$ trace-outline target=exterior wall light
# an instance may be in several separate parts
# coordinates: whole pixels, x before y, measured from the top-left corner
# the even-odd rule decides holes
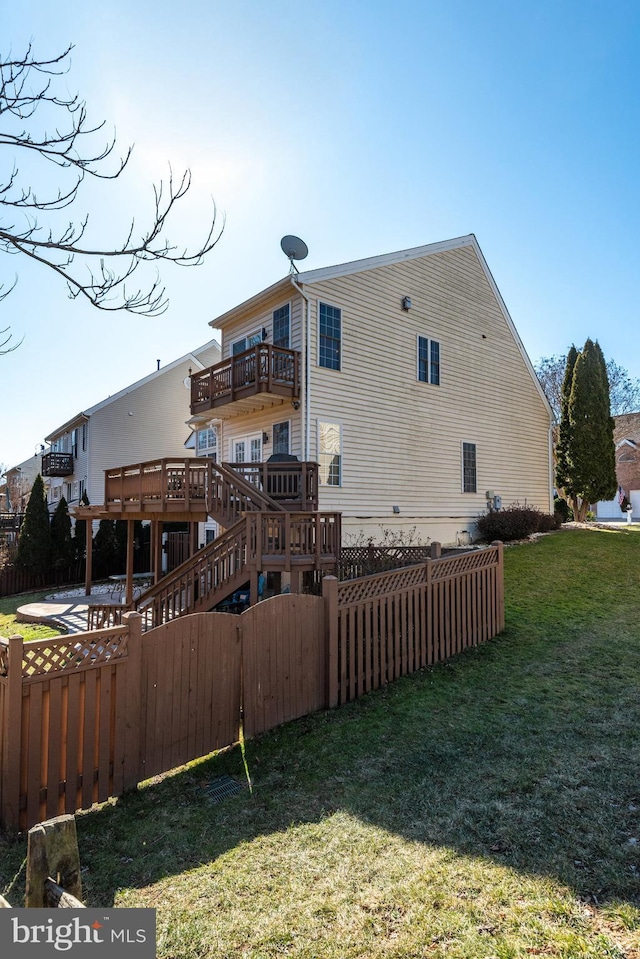
[[[412,301],[410,297],[409,296],[405,296],[402,300],[402,306],[403,310],[408,311],[410,310],[412,305]]]

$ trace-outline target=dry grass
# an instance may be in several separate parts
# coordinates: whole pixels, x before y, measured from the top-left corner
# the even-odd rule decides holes
[[[640,626],[636,610],[640,586],[640,531],[569,531],[506,550],[507,629],[502,637],[445,665],[414,675],[337,711],[317,714],[246,743],[246,760],[254,788],[214,806],[202,787],[223,772],[244,780],[243,760],[239,748],[192,766],[77,819],[88,905],[156,906],[158,921],[158,956],[167,959],[218,957],[329,959],[432,957],[436,959],[518,959],[533,956],[591,959],[640,959]],[[10,883],[24,855],[23,839],[0,845],[0,891]],[[24,875],[9,888],[8,897],[18,906]]]

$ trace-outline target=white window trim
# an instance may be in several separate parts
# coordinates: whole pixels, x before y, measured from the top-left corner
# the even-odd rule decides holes
[[[293,312],[292,305],[292,301],[289,300],[272,310],[271,317],[271,341],[274,346],[275,344],[275,329],[274,316],[275,312],[287,306],[289,309],[289,343],[288,347],[279,347],[284,348],[291,349],[292,337],[292,318]]]
[[[440,386],[440,380],[441,364],[440,362],[439,380],[437,384],[431,383],[431,343],[434,342],[438,344],[440,356],[441,341],[424,333],[418,333],[416,336],[416,378],[418,382],[427,386]],[[420,339],[426,340],[428,345],[427,348],[427,379],[423,380],[420,376]]]
[[[261,460],[258,462],[263,462],[264,452],[264,445],[262,441],[262,431],[255,431],[251,433],[235,436],[229,440],[230,445],[229,450],[229,463],[236,463],[235,456],[235,443],[240,442],[245,443],[245,458],[242,462],[249,463],[253,461],[246,458],[248,455],[250,458],[251,446],[251,440],[259,439],[261,448]]]
[[[342,372],[343,368],[344,352],[343,346],[344,342],[344,311],[342,307],[330,302],[325,299],[318,299],[316,302],[316,334],[317,338],[316,351],[316,363],[318,368],[333,373]],[[334,369],[320,364],[320,343],[321,339],[320,326],[320,306],[321,304],[340,311],[340,361],[338,369]]]
[[[460,479],[461,483],[461,491],[463,495],[477,495],[478,487],[478,444],[476,440],[464,439],[460,441],[460,461],[461,475]],[[475,492],[465,491],[464,476],[464,446],[465,444],[473,446],[475,451],[475,473],[476,487]]]
[[[318,416],[316,423],[316,445],[318,464],[320,460],[321,451],[320,446],[320,428],[321,424],[337,425],[339,427],[340,447],[340,459],[339,482],[337,485],[333,484],[322,484],[319,476],[319,484],[325,489],[337,489],[343,487],[344,465],[344,437],[343,420],[336,417],[326,416]]]
[[[286,419],[284,420],[280,420],[272,424],[271,429],[270,446],[271,444],[272,451],[275,451],[274,442],[274,426],[279,425],[286,423],[288,424],[288,448],[286,452],[289,454],[291,453],[292,429],[292,423],[291,419]]]
[[[233,348],[235,344],[245,341],[245,346],[243,350],[238,351],[240,354],[262,342],[262,326],[260,329],[255,332],[241,336],[234,340],[230,340],[229,354],[229,358],[233,359],[234,355]],[[256,342],[250,345],[249,340],[256,340]]]

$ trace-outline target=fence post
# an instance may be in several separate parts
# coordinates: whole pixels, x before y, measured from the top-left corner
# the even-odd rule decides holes
[[[327,645],[327,706],[331,708],[338,705],[339,691],[338,632],[339,628],[338,615],[338,579],[334,576],[325,576],[322,581],[322,591],[325,604],[325,614]]]
[[[431,543],[430,550],[431,559],[437,559],[441,558],[441,543],[435,541]]]
[[[27,854],[25,907],[30,908],[42,908],[48,905],[46,887],[48,878],[52,877],[59,886],[77,900],[82,900],[82,891],[80,875],[80,864],[75,817],[71,815],[63,815],[33,826],[28,833],[28,847]]]
[[[497,549],[496,591],[497,621],[496,625],[498,633],[502,632],[505,627],[504,579],[504,562],[503,557],[504,549],[502,541],[494,541],[490,544]]]
[[[131,610],[122,616],[122,623],[128,627],[127,645],[128,655],[126,671],[125,718],[125,750],[123,776],[123,787],[125,791],[133,788],[137,785],[140,771],[140,737],[142,690],[142,615]]]
[[[433,620],[434,622],[433,609],[432,559],[427,558],[425,562],[425,626],[426,660],[423,665],[431,665],[435,660]]]
[[[22,716],[22,678],[23,636],[15,635],[9,638],[7,669],[7,683],[4,708],[2,736],[2,798],[1,819],[5,828],[11,830],[19,830],[19,814]]]

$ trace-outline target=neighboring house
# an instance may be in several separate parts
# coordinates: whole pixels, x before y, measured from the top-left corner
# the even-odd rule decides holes
[[[614,417],[614,441],[616,449],[616,474],[619,487],[618,494],[610,501],[600,501],[596,506],[597,519],[614,519],[619,521],[626,518],[621,510],[621,501],[624,496],[632,507],[632,514],[636,519],[640,518],[640,413],[630,413]]]
[[[38,474],[42,472],[42,453],[38,453],[17,465],[8,469],[4,475],[6,482],[6,490],[2,502],[2,511],[6,510],[13,513],[23,513],[26,509],[34,482]]]
[[[491,497],[501,497],[504,506],[519,501],[548,512],[553,508],[550,448],[551,410],[474,235],[298,274],[291,274],[210,323],[222,331],[222,361],[192,377],[190,426],[209,430],[221,461],[250,464],[266,460],[273,454],[292,454],[304,461],[318,461],[320,469],[319,509],[342,511],[343,543],[381,539],[382,530],[449,543],[463,542]]]
[[[189,414],[189,375],[219,361],[220,349],[216,339],[211,341],[78,414],[45,437],[50,446],[42,458],[42,475],[47,478],[49,508],[52,513],[63,495],[70,508],[77,507],[85,490],[91,503],[100,504],[104,498],[104,470],[159,458],[193,456],[194,452],[185,450],[185,442],[190,434],[184,423]]]

